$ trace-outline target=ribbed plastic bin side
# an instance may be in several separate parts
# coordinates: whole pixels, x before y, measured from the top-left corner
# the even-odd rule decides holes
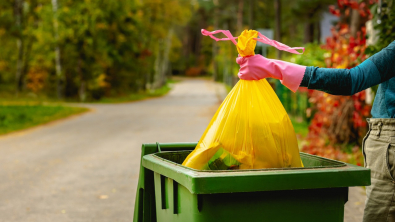
[[[230,193],[204,194],[193,194],[183,186],[179,184],[174,180],[154,172],[155,180],[155,187],[156,213],[158,222],[247,222],[260,222],[264,221],[271,222],[319,222],[332,222],[343,221],[344,213],[344,205],[347,201],[348,187],[338,188],[328,188],[314,189],[292,190],[268,191]]]

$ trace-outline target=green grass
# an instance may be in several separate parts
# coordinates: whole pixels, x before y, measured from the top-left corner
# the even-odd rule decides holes
[[[134,93],[127,95],[115,97],[104,97],[97,101],[99,103],[118,103],[129,102],[146,99],[149,98],[159,97],[164,95],[168,93],[171,89],[170,84],[166,84],[166,85],[158,89],[154,90],[149,90],[145,92],[138,93]]]
[[[298,134],[299,134],[304,137],[307,136],[308,132],[308,123],[301,118],[297,118],[297,117],[290,116],[290,119],[293,125],[294,129],[297,135]]]
[[[70,107],[64,104],[62,101],[42,95],[36,95],[29,93],[23,94],[21,93],[17,98],[14,94],[7,92],[2,92],[0,95],[0,135],[28,128],[60,119],[76,114],[88,111],[90,109],[77,107]],[[130,102],[150,98],[162,96],[169,92],[172,84],[178,82],[178,80],[170,80],[166,85],[158,89],[140,93],[132,93],[127,95],[114,97],[103,98],[98,101],[88,101],[86,102],[107,103],[115,103]],[[70,102],[78,102],[74,100],[70,100]]]
[[[170,79],[164,86],[158,89],[154,90],[147,90],[146,92],[134,93],[128,93],[126,92],[122,95],[103,97],[98,100],[96,100],[89,98],[84,102],[91,103],[118,103],[129,102],[162,96],[168,93],[171,89],[173,84],[174,84],[179,82],[183,80],[174,79]],[[80,102],[78,97],[72,98],[68,98],[65,100],[60,100],[54,97],[49,96],[43,93],[37,94],[27,92],[23,92],[18,95],[20,96],[15,96],[15,93],[12,93],[12,89],[7,91],[0,91],[0,106],[2,102],[3,103],[29,104],[46,103],[59,103],[67,102],[76,103]]]
[[[88,111],[87,108],[74,107],[70,107],[59,105],[28,104],[24,105],[17,105],[10,103],[12,104],[0,104],[0,135],[27,128],[50,122],[51,121],[67,117],[76,114]]]
[[[226,84],[224,84],[227,92],[229,93],[229,92],[234,88]]]

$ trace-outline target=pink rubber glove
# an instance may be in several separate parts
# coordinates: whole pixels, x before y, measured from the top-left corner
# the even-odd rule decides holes
[[[247,57],[237,57],[236,62],[240,65],[240,69],[238,75],[240,79],[249,80],[258,80],[269,77],[272,78],[279,79],[283,85],[290,89],[291,91],[296,92],[299,87],[302,80],[305,72],[306,66],[304,66],[279,60],[268,59],[258,54],[253,56]]]

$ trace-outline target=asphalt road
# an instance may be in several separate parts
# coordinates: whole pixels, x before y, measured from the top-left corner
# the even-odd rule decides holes
[[[165,97],[131,103],[102,105],[88,105],[93,111],[82,115],[32,129],[0,137],[0,222],[69,222],[117,222],[132,221],[140,158],[141,143],[160,142],[191,142],[198,141],[216,110],[224,94],[224,86],[205,80],[186,80],[175,85],[174,89]],[[345,222],[359,221],[363,199],[362,188],[351,189],[350,200],[346,208]]]

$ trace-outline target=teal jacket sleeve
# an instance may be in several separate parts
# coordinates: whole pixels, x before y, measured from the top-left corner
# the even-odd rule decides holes
[[[364,90],[372,86],[379,84],[388,80],[395,76],[395,40],[391,44],[363,62],[359,65],[351,69],[317,68],[319,67],[307,67],[301,84],[300,86],[309,87],[307,88],[323,91],[335,95],[351,95]]]

